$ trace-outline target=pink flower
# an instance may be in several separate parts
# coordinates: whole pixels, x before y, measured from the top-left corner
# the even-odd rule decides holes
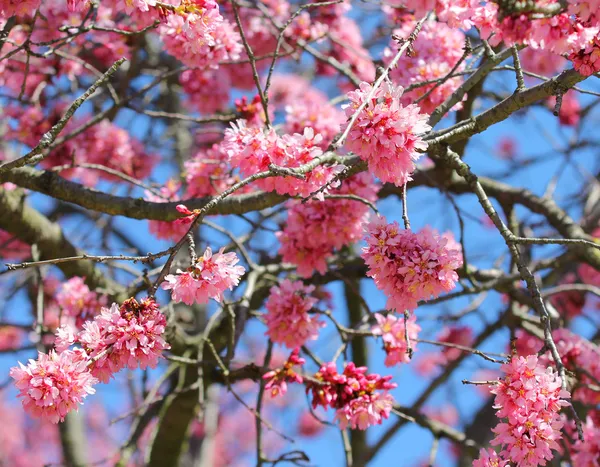
[[[598,465],[600,457],[600,427],[589,415],[583,427],[584,437],[584,441],[577,439],[571,448],[572,450],[571,455],[572,465],[586,467],[595,467]]]
[[[276,234],[281,246],[279,252],[282,256],[284,261],[297,265],[297,273],[303,277],[309,277],[315,270],[324,275],[327,268],[327,259],[333,256],[335,250],[357,241],[361,238],[364,223],[368,220],[369,212],[369,207],[358,201],[347,199],[325,199],[324,201],[312,200],[306,203],[296,202],[291,202],[288,211],[288,219],[283,231]],[[365,172],[354,176],[347,180],[336,190],[332,190],[331,194],[353,194],[375,203],[378,186],[374,184],[371,176]]]
[[[382,423],[383,419],[388,418],[393,404],[393,397],[387,392],[397,386],[390,382],[391,376],[383,377],[377,374],[366,374],[367,367],[356,367],[353,361],[347,364],[342,374],[338,373],[334,362],[322,366],[314,376],[315,381],[308,381],[306,390],[312,394],[312,408],[319,406],[336,409],[336,417],[342,429],[348,426],[354,429],[365,429],[369,426]]]
[[[186,271],[177,270],[177,274],[168,274],[161,287],[166,290],[172,290],[172,301],[177,302],[182,302],[188,305],[195,303],[207,303],[211,298],[219,302],[222,300],[222,293],[227,289],[232,290],[238,283],[245,270],[243,266],[234,266],[240,261],[234,252],[225,253],[223,248],[214,256],[209,246],[202,257]]]
[[[31,247],[8,232],[4,230],[0,229],[0,258],[6,259],[23,260],[31,256]]]
[[[415,167],[415,163],[427,146],[420,136],[432,128],[426,123],[428,117],[420,112],[419,107],[413,104],[406,106],[401,105],[400,99],[404,90],[400,86],[396,87],[385,81],[370,97],[365,107],[358,113],[358,117],[349,134],[345,145],[349,150],[354,152],[362,159],[368,162],[370,171],[384,182],[391,182],[398,186],[404,185],[410,179]],[[364,81],[358,90],[348,93],[350,103],[343,106],[348,118],[352,117],[374,88]]]
[[[562,438],[561,430],[563,422],[559,415],[561,408],[570,404],[565,399],[570,397],[569,393],[561,388],[560,378],[549,368],[545,369],[540,366],[537,356],[531,355],[527,357],[514,357],[500,369],[506,374],[490,391],[496,395],[494,406],[497,410],[497,417],[506,420],[500,423],[492,430],[496,435],[490,444],[504,446],[499,456],[522,467],[533,467],[544,464],[553,458],[552,450],[560,449],[558,442]]]
[[[581,106],[575,92],[569,91],[564,94],[560,109],[558,114],[558,118],[561,125],[574,127],[578,125],[581,115]],[[556,103],[556,97],[552,96],[547,101],[548,108],[553,111],[554,111]]]
[[[243,176],[247,177],[268,170],[272,164],[287,168],[295,168],[306,164],[323,155],[321,147],[322,136],[315,133],[311,127],[304,128],[302,134],[285,135],[279,136],[272,128],[264,131],[260,128],[249,126],[247,120],[239,120],[225,131],[225,137],[220,149],[227,154],[232,165],[239,168]],[[258,180],[255,185],[265,191],[275,191],[280,194],[298,195],[306,197],[330,181],[339,170],[337,167],[319,165],[305,175],[303,180],[290,176],[279,176]]]
[[[153,299],[145,299],[139,303],[133,298],[129,298],[119,307],[116,303],[109,308],[103,308],[100,314],[92,321],[86,322],[83,330],[76,338],[93,362],[91,366],[92,374],[106,384],[112,375],[124,368],[134,369],[139,367],[144,369],[148,367],[155,368],[163,350],[171,348],[163,339],[166,323],[166,319]]]
[[[293,370],[294,366],[300,366],[305,363],[305,359],[299,357],[299,347],[293,350],[288,359],[280,369],[272,370],[264,374],[262,378],[268,380],[264,390],[270,390],[271,397],[274,398],[280,395],[284,396],[287,391],[287,382],[298,383],[303,383],[303,378]]]
[[[310,295],[314,290],[314,286],[304,286],[301,281],[292,282],[286,279],[278,286],[271,288],[269,297],[266,303],[267,312],[264,317],[268,328],[266,333],[273,342],[280,343],[291,349],[300,347],[310,340],[317,340],[319,329],[325,325],[317,316],[311,316],[309,312],[318,300]]]
[[[64,324],[58,328],[55,333],[56,337],[55,342],[55,350],[60,353],[66,350],[75,343],[76,339],[75,333],[75,329],[70,324]]]
[[[75,317],[79,326],[87,319],[93,318],[99,312],[101,307],[106,305],[106,297],[91,291],[88,286],[84,283],[84,278],[75,276],[62,284],[60,289],[56,296],[56,301],[66,315]]]
[[[213,70],[215,69],[192,69],[183,71],[178,79],[189,99],[189,103],[190,107],[199,111],[199,112],[209,114],[225,110],[228,104],[231,87],[231,81],[227,72],[223,69]]]
[[[594,39],[590,41],[582,48],[579,51],[573,52],[568,57],[573,63],[574,68],[583,76],[589,76],[600,71],[600,35],[597,35]]]
[[[339,422],[341,430],[349,427],[352,429],[366,430],[369,426],[381,424],[383,420],[388,418],[393,405],[393,397],[388,392],[380,393],[376,392],[371,395],[360,396],[351,400],[336,412],[336,418]]]
[[[362,256],[368,267],[367,275],[373,278],[377,287],[388,296],[387,308],[403,311],[416,309],[418,301],[438,296],[443,292],[452,291],[459,277],[455,271],[463,265],[460,245],[456,243],[450,233],[442,235],[428,227],[417,233],[400,229],[398,223],[387,224],[385,218],[380,217],[367,226],[367,247],[363,248]]]
[[[203,68],[209,67],[216,68],[221,60],[238,60],[242,51],[241,37],[232,24],[221,16],[218,4],[213,0],[192,0],[181,5],[176,14],[170,14],[159,28],[159,33],[168,52],[188,66]]]
[[[40,6],[41,0],[2,0],[0,3],[0,18],[9,18],[14,15],[19,16],[23,16],[33,14],[34,11]]]
[[[67,413],[78,408],[78,404],[82,404],[85,397],[89,394],[94,394],[95,390],[92,386],[97,383],[87,367],[87,361],[71,350],[60,353],[51,350],[49,354],[39,353],[37,360],[30,359],[27,367],[19,362],[19,366],[11,368],[10,375],[15,381],[25,411],[34,417],[46,419],[55,424],[63,420]]]
[[[390,313],[386,316],[379,314],[374,314],[378,324],[372,328],[373,333],[377,335],[381,335],[384,343],[384,349],[386,353],[385,365],[389,367],[402,363],[407,363],[411,360],[408,354],[408,346],[405,337],[405,332],[407,333],[410,341],[412,350],[416,350],[416,339],[421,328],[416,323],[416,318],[413,313],[406,321],[406,332],[405,329],[405,321],[403,316],[397,317]]]
[[[446,77],[454,67],[458,64],[457,72],[464,70],[465,64],[459,62],[464,52],[465,34],[461,31],[444,23],[433,21],[427,21],[423,26],[414,44],[414,54],[410,56],[405,54],[399,59],[398,64],[390,73],[390,77],[395,84],[405,87]],[[461,77],[453,77],[446,80],[441,84],[435,83],[418,87],[400,96],[400,104],[408,105],[422,98],[417,104],[423,113],[430,114],[450,96],[460,85],[463,81]],[[416,24],[415,19],[401,23],[401,28],[394,30],[394,35],[406,39],[412,32]],[[395,57],[398,47],[398,42],[393,39],[384,51],[383,61],[387,64]],[[445,3],[456,4],[462,0],[453,0],[449,2],[445,0]],[[460,102],[454,109],[460,108]],[[419,132],[427,131],[419,128]]]
[[[479,452],[479,458],[473,461],[472,467],[509,467],[508,461],[501,459],[496,452],[492,449],[485,449],[481,448]]]
[[[517,154],[518,150],[518,146],[517,141],[513,138],[509,136],[506,136],[499,139],[497,146],[496,152],[500,158],[507,160],[514,160]]]
[[[185,165],[187,188],[186,197],[198,197],[211,196],[220,193],[232,185],[236,182],[236,178],[230,174],[231,168],[228,163],[228,156],[225,154],[220,145],[215,144],[208,148],[200,150],[189,160],[185,161]]]

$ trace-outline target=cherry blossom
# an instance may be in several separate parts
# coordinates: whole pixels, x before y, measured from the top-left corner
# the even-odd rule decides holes
[[[66,315],[71,316],[76,318],[79,324],[97,314],[102,306],[106,305],[106,297],[91,291],[84,281],[83,277],[73,277],[62,284],[56,296],[56,301]]]
[[[311,393],[313,409],[318,406],[336,408],[336,417],[342,429],[347,427],[363,430],[373,425],[381,424],[384,419],[388,418],[393,404],[393,398],[388,391],[396,387],[396,383],[390,383],[391,376],[383,377],[377,374],[367,374],[367,367],[356,367],[352,361],[345,366],[343,373],[338,373],[334,363],[331,362],[322,366],[314,376],[317,382],[308,381],[306,390]]]
[[[279,286],[272,287],[266,303],[267,312],[264,316],[268,328],[266,333],[273,342],[280,343],[291,349],[300,347],[308,341],[317,339],[319,330],[325,323],[309,313],[318,300],[310,295],[314,290],[314,286],[304,286],[302,282],[285,279]]]
[[[292,352],[282,368],[269,371],[263,375],[263,379],[268,381],[267,382],[264,389],[270,392],[271,397],[283,396],[287,391],[287,383],[303,383],[303,378],[295,372],[293,368],[304,364],[305,360],[299,356],[299,348],[295,348]]]
[[[88,369],[87,361],[72,351],[66,351],[58,353],[52,350],[47,354],[39,352],[37,360],[30,359],[26,367],[20,363],[18,367],[11,368],[10,375],[15,381],[25,411],[34,417],[43,418],[55,423],[62,422],[69,411],[77,410],[79,404],[82,404],[87,395],[96,393],[93,387],[97,380]]]
[[[163,351],[170,348],[163,338],[166,324],[166,319],[153,299],[145,299],[139,302],[131,297],[120,306],[114,304],[109,308],[102,308],[101,313],[95,317],[93,321],[87,321],[82,332],[78,334],[77,339],[93,363],[91,367],[92,374],[105,383],[109,381],[113,374],[124,368],[134,369],[139,368],[143,369],[156,367]]]
[[[408,343],[405,338],[407,333],[410,343],[411,352],[416,350],[416,339],[421,328],[416,323],[416,317],[413,313],[406,321],[403,317],[397,317],[391,314],[384,316],[378,313],[374,315],[378,323],[371,329],[375,335],[381,335],[384,345],[384,349],[386,353],[385,365],[389,367],[402,363],[408,363],[410,359]]]
[[[388,298],[387,307],[402,312],[415,309],[418,305],[418,301],[435,297],[454,288],[458,277],[456,270],[463,265],[460,245],[456,243],[450,233],[442,235],[428,227],[417,233],[407,230],[401,230],[397,222],[388,225],[384,217],[379,217],[367,226],[367,247],[363,248],[362,256],[368,267],[367,275],[373,278],[377,287],[385,293]]]
[[[224,290],[232,290],[238,283],[245,270],[243,266],[235,266],[240,260],[234,252],[225,253],[223,248],[213,256],[210,246],[203,255],[191,266],[185,271],[177,269],[177,274],[168,274],[161,286],[166,290],[172,290],[171,298],[175,302],[182,302],[188,305],[195,303],[206,303],[212,298],[218,302],[222,300]]]
[[[422,140],[421,135],[430,130],[426,115],[420,113],[419,107],[413,104],[404,107],[400,102],[404,89],[385,82],[375,91],[370,84],[363,82],[358,90],[348,93],[350,103],[343,106],[348,118],[352,118],[362,104],[367,103],[359,113],[356,122],[351,128],[345,146],[368,162],[370,171],[384,182],[391,182],[398,186],[404,185],[410,178],[415,168],[414,162],[420,157],[420,153],[427,148],[427,144]]]
[[[369,209],[364,203],[349,199],[325,199],[324,201],[312,200],[306,203],[298,202],[290,203],[287,222],[282,231],[276,234],[281,244],[279,252],[282,256],[284,261],[297,265],[297,273],[304,277],[310,276],[315,270],[323,274],[327,267],[327,259],[333,256],[334,251],[357,241],[362,237],[363,225],[368,219]],[[378,186],[374,184],[371,175],[363,173],[354,176],[346,181],[338,188],[330,192],[335,195],[342,195],[349,194],[356,195],[368,201],[375,201]]]
[[[552,450],[559,449],[558,441],[562,438],[561,430],[563,422],[558,413],[562,407],[569,405],[565,399],[570,397],[569,393],[561,388],[561,383],[556,373],[550,368],[545,369],[540,366],[537,356],[531,355],[527,357],[515,357],[501,367],[505,375],[491,390],[495,397],[495,406],[498,418],[503,419],[493,430],[496,435],[491,445],[502,445],[501,458],[525,467],[543,465],[553,457]]]

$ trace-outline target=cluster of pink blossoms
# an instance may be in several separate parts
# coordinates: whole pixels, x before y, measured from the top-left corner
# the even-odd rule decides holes
[[[312,404],[313,408],[319,407],[336,409],[336,417],[342,429],[348,428],[364,430],[370,426],[380,424],[388,417],[393,405],[393,398],[388,391],[396,387],[396,383],[390,383],[391,376],[383,377],[377,374],[367,374],[367,367],[356,367],[353,362],[348,363],[342,374],[338,373],[335,363],[331,362],[322,366],[314,376],[315,382],[311,381],[307,383],[307,392],[312,393]]]
[[[63,420],[67,413],[78,408],[88,394],[95,394],[93,386],[97,381],[88,368],[87,359],[76,351],[64,351],[60,353],[51,350],[49,354],[39,353],[37,360],[30,359],[27,367],[19,362],[19,366],[11,368],[10,375],[14,380],[19,392],[24,410],[34,417],[46,419],[55,424]]]
[[[201,149],[194,154],[192,158],[184,163],[186,175],[187,188],[186,197],[198,197],[211,196],[220,193],[238,181],[235,177],[230,174],[231,168],[228,163],[228,156],[223,151],[221,145],[214,144],[210,147]],[[243,192],[243,189],[237,192]]]
[[[583,426],[584,440],[579,439],[575,429],[569,430],[574,432],[572,436],[576,441],[569,446],[571,465],[575,466],[590,467],[597,467],[600,463],[600,420],[596,417],[588,416]]]
[[[159,28],[159,32],[167,51],[186,65],[193,67],[207,68],[209,67],[216,68],[222,60],[238,60],[242,52],[241,37],[232,24],[221,15],[218,4],[213,0],[183,0],[166,18]]]
[[[282,256],[284,261],[297,265],[297,273],[303,277],[309,277],[315,270],[324,275],[327,268],[327,259],[333,256],[334,251],[359,240],[362,236],[363,225],[368,220],[369,208],[362,202],[350,199],[326,199],[322,201],[312,200],[305,203],[292,201],[288,210],[288,219],[283,231],[276,234],[281,246],[279,252]],[[372,176],[364,172],[347,179],[337,190],[332,190],[331,195],[356,195],[371,202],[375,202],[378,187],[373,181]]]
[[[410,359],[408,343],[405,336],[408,335],[412,351],[416,350],[416,345],[415,341],[421,328],[416,323],[416,317],[413,313],[405,322],[404,317],[397,317],[391,314],[384,316],[380,314],[374,314],[378,324],[372,328],[372,332],[376,335],[381,335],[384,343],[384,349],[386,353],[385,365],[389,367],[402,363],[408,363]]]
[[[600,395],[594,387],[600,375],[600,349],[597,345],[565,328],[561,328],[553,331],[552,335],[562,360],[564,366],[576,375],[581,384],[576,387],[573,391],[572,398],[584,404],[595,406],[600,403]],[[549,366],[554,364],[551,354],[547,353],[542,356],[542,361]],[[537,350],[541,349],[543,343],[539,339],[535,338],[537,342]]]
[[[0,4],[0,18],[8,18],[14,15],[19,16],[23,16],[31,14],[40,6],[41,0],[3,0]]]
[[[139,367],[143,369],[148,367],[155,368],[163,350],[171,348],[163,339],[166,323],[166,319],[153,299],[145,299],[139,303],[133,298],[129,298],[120,307],[114,303],[110,308],[103,308],[100,314],[91,321],[85,322],[83,331],[77,335],[76,340],[82,347],[92,361],[91,368],[92,374],[104,383],[108,382],[112,375],[124,368],[134,369]]]
[[[60,289],[56,295],[56,301],[66,315],[76,318],[77,322],[80,326],[85,320],[93,318],[100,310],[100,308],[106,305],[106,297],[99,295],[95,292],[91,291],[84,281],[83,277],[73,277],[61,285]]]
[[[420,136],[431,129],[427,122],[427,115],[421,114],[418,106],[413,104],[404,107],[400,102],[404,89],[385,82],[375,91],[370,84],[362,82],[359,89],[348,93],[350,103],[343,106],[348,118],[352,117],[364,102],[366,103],[351,129],[345,144],[346,148],[355,153],[362,159],[368,162],[370,172],[385,182],[391,182],[398,186],[404,185],[408,181],[415,168],[414,162],[420,157],[420,151],[424,151],[428,146]]]
[[[418,306],[418,301],[438,296],[443,292],[449,292],[454,288],[458,277],[456,270],[464,264],[460,246],[449,232],[442,235],[428,227],[417,233],[400,229],[398,223],[387,224],[385,218],[379,217],[367,226],[367,247],[363,248],[362,256],[369,268],[367,275],[373,278],[377,287],[388,296],[387,308],[400,311],[413,310]]]
[[[65,167],[59,173],[64,177],[79,178],[86,184],[92,186],[98,183],[99,179],[122,182],[122,179],[101,170],[77,167],[78,164],[94,164],[106,167],[139,179],[147,177],[151,172],[157,160],[155,156],[147,153],[142,143],[131,136],[129,132],[107,120],[102,120],[66,142],[58,148],[52,151],[40,164],[45,168]],[[62,103],[53,109],[49,115],[45,115],[40,107],[30,106],[25,109],[14,106],[7,106],[3,112],[14,121],[14,129],[9,129],[6,136],[31,147],[36,146],[46,131],[61,118],[66,106]],[[91,115],[80,118],[72,118],[65,128],[65,135],[77,129],[88,122]]]
[[[263,379],[268,381],[264,389],[269,391],[272,398],[276,397],[280,395],[285,395],[287,391],[287,383],[303,383],[303,378],[294,371],[294,367],[303,365],[305,363],[305,359],[299,357],[299,348],[295,348],[292,352],[287,360],[281,368],[270,371],[263,375]]]
[[[243,266],[235,266],[240,260],[234,252],[225,253],[223,248],[213,255],[209,246],[203,255],[191,266],[185,271],[177,270],[177,274],[168,274],[161,287],[166,290],[172,290],[171,298],[175,302],[182,302],[188,305],[195,303],[207,303],[211,298],[219,302],[222,300],[223,292],[228,289],[232,290],[238,283],[245,270]]]
[[[508,461],[504,460],[498,456],[497,452],[492,449],[485,449],[481,448],[479,452],[479,458],[473,461],[472,467],[510,467]]]
[[[540,364],[536,355],[525,357],[514,357],[500,369],[506,374],[491,391],[495,396],[494,406],[497,410],[497,417],[506,421],[500,423],[492,430],[496,435],[490,444],[503,446],[499,457],[523,467],[534,467],[545,464],[553,458],[552,451],[560,449],[558,442],[562,438],[561,429],[564,423],[559,414],[562,407],[570,405],[565,399],[570,397],[569,393],[561,388],[561,381],[551,368],[544,369]]]
[[[166,319],[153,299],[146,299],[139,302],[132,298],[127,300],[120,306],[113,304],[110,309],[102,308],[100,314],[84,324],[82,331],[76,334],[70,326],[65,325],[58,329],[55,347],[49,354],[39,353],[37,360],[31,359],[27,366],[21,365],[11,368],[10,374],[20,392],[24,409],[33,416],[47,419],[53,423],[61,422],[69,411],[76,410],[86,396],[95,392],[92,386],[99,381],[107,383],[113,374],[126,367],[132,369],[139,368],[156,367],[163,350],[170,348],[162,337],[165,331]],[[83,347],[70,350],[70,346],[77,343]]]
[[[245,120],[241,120],[225,131],[225,136],[221,149],[227,154],[232,165],[239,168],[242,175],[246,177],[269,169],[271,165],[287,168],[295,168],[306,164],[323,155],[321,147],[322,136],[315,133],[313,129],[308,127],[303,130],[303,134],[284,135],[280,136],[272,128],[265,131],[261,128],[248,126]],[[290,176],[279,176],[260,180],[255,184],[264,191],[275,191],[280,194],[298,195],[306,197],[330,181],[340,169],[337,167],[319,165],[304,175],[304,179],[300,179]]]
[[[398,65],[391,70],[390,75],[393,82],[405,87],[426,81],[441,79],[448,75],[453,68],[458,65],[457,72],[462,71],[465,67],[464,63],[459,63],[464,53],[465,34],[459,30],[454,29],[443,23],[428,20],[423,26],[414,44],[414,54],[410,56],[403,54],[399,60]],[[422,112],[430,114],[449,97],[460,85],[463,81],[461,77],[453,77],[442,82],[417,87],[413,90],[402,95],[400,100],[401,104],[407,105],[422,97],[418,104]],[[414,29],[416,21],[404,21],[399,29],[394,30],[395,37],[407,39]],[[393,39],[389,46],[384,50],[383,61],[388,64],[398,52],[399,44]]]
[[[292,349],[300,347],[310,340],[317,340],[319,329],[325,325],[317,316],[311,316],[309,312],[318,300],[310,295],[315,290],[315,286],[304,286],[301,281],[291,281],[286,279],[282,281],[280,285],[271,288],[269,297],[265,305],[268,312],[264,315],[267,328],[266,334],[270,337],[273,342],[280,343]]]

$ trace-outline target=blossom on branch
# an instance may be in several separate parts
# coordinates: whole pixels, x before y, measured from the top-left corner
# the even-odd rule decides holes
[[[343,373],[339,374],[334,363],[330,362],[322,366],[314,376],[315,381],[308,381],[307,386],[307,392],[311,392],[313,409],[319,406],[336,409],[336,418],[339,422],[342,429],[348,428],[364,430],[370,426],[382,423],[383,419],[388,418],[393,404],[393,398],[388,391],[396,387],[396,383],[390,383],[391,376],[383,377],[377,374],[367,374],[367,367],[356,367],[352,361],[345,366]]]
[[[404,107],[400,102],[404,89],[385,82],[375,90],[370,84],[363,82],[358,89],[347,94],[350,103],[343,106],[349,121],[342,130],[346,130],[352,121],[353,116],[357,113],[357,118],[349,132],[345,147],[367,162],[372,173],[383,181],[401,186],[411,179],[411,175],[415,169],[415,162],[427,147],[427,143],[422,140],[421,135],[432,129],[427,123],[427,115],[421,114],[418,106],[413,104]],[[359,111],[360,106],[366,102],[365,106]]]
[[[88,368],[86,359],[71,350],[58,353],[52,350],[47,354],[39,352],[37,360],[30,359],[26,367],[19,362],[19,366],[11,368],[10,375],[15,381],[15,385],[20,390],[19,395],[22,399],[22,404],[25,411],[34,417],[46,419],[55,424],[63,420],[69,411],[76,410],[88,394],[95,394],[93,386],[97,381]]]
[[[401,230],[397,222],[388,225],[384,217],[379,217],[367,226],[367,247],[363,248],[362,256],[369,268],[367,275],[373,278],[377,287],[388,296],[387,308],[402,312],[415,309],[418,305],[418,301],[436,297],[442,293],[451,291],[455,286],[458,279],[457,271],[463,264],[460,246],[449,232],[441,235],[437,231],[427,227],[416,233],[409,230]]]
[[[407,334],[410,342],[410,348],[413,352],[416,348],[415,340],[421,328],[416,323],[416,316],[413,314],[406,320],[402,317],[395,316],[391,313],[385,316],[378,313],[374,315],[378,323],[372,328],[373,334],[382,336],[386,354],[385,365],[389,367],[402,363],[407,363],[410,361],[409,348],[409,342],[406,341]]]
[[[310,340],[317,340],[319,329],[325,325],[317,316],[308,314],[318,300],[310,295],[315,290],[315,286],[304,286],[301,281],[291,281],[286,278],[280,285],[271,288],[269,297],[265,305],[268,312],[264,315],[268,330],[265,334],[269,336],[273,342],[280,343],[291,349],[300,347]]]
[[[305,363],[305,359],[299,357],[299,348],[295,348],[292,352],[282,368],[278,369],[272,370],[264,374],[262,378],[267,381],[264,389],[269,391],[272,398],[282,395],[283,396],[287,391],[287,383],[303,383],[303,378],[292,369],[296,366],[300,366]]]
[[[223,248],[213,255],[209,246],[203,256],[185,271],[177,269],[177,274],[168,274],[161,286],[166,290],[172,290],[172,301],[177,302],[182,302],[188,305],[195,303],[207,303],[211,298],[219,302],[222,300],[224,290],[232,290],[238,283],[245,270],[243,266],[235,266],[240,260],[234,252],[225,253]]]

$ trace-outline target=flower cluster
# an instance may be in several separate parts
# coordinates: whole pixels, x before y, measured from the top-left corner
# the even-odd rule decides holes
[[[199,111],[199,112],[208,114],[223,111],[227,106],[232,85],[230,77],[225,66],[218,69],[194,69],[186,70],[180,75],[179,80],[185,92],[189,97],[189,101],[190,107]]]
[[[19,366],[11,368],[10,375],[15,381],[25,411],[34,417],[46,419],[53,423],[63,421],[67,413],[78,408],[88,394],[94,394],[95,390],[92,386],[98,382],[88,369],[87,360],[75,351],[66,351],[59,353],[52,350],[47,354],[39,352],[37,360],[30,359],[26,367],[19,362]]]
[[[303,378],[294,371],[294,367],[303,365],[305,363],[305,359],[299,357],[299,349],[295,348],[292,352],[282,368],[276,369],[268,372],[263,375],[263,379],[268,381],[264,389],[269,391],[272,398],[276,397],[280,395],[284,395],[287,391],[287,383],[303,383]]]
[[[62,168],[59,172],[63,177],[78,178],[87,185],[92,186],[97,184],[100,179],[122,183],[122,179],[106,171],[77,166],[81,164],[92,164],[105,167],[132,177],[141,179],[147,177],[152,170],[156,161],[156,157],[146,152],[143,144],[124,129],[105,119],[88,128],[66,141],[56,149],[51,151],[41,164],[44,168]],[[15,140],[31,147],[35,146],[52,125],[59,121],[66,109],[65,104],[56,105],[46,116],[41,109],[34,107],[23,108],[15,106],[7,106],[4,111],[14,126],[7,131],[6,138]],[[64,129],[66,133],[79,130],[91,120],[91,114],[80,118],[71,118]]]
[[[23,16],[31,14],[40,6],[42,0],[2,0],[0,3],[0,18],[9,18],[14,15],[19,16]]]
[[[460,245],[455,241],[450,233],[441,235],[428,227],[417,233],[407,230],[401,230],[397,222],[387,224],[385,218],[379,217],[367,226],[367,247],[363,248],[362,256],[369,268],[367,275],[373,278],[377,287],[388,296],[387,308],[403,311],[416,309],[419,301],[439,296],[443,292],[451,291],[455,286],[458,276],[455,270],[462,266],[463,262]]]
[[[56,295],[56,301],[66,315],[76,318],[77,322],[80,326],[85,320],[93,318],[100,310],[100,308],[106,305],[106,296],[99,296],[96,292],[92,292],[85,283],[83,277],[73,277],[61,285],[60,289]]]
[[[276,234],[281,244],[279,252],[282,256],[284,261],[297,265],[297,273],[304,277],[308,277],[316,270],[323,275],[327,268],[327,259],[334,255],[334,251],[359,240],[362,235],[363,224],[368,220],[369,208],[362,202],[351,199],[326,199],[322,201],[312,200],[306,203],[298,202],[291,202],[288,211],[288,219],[283,231]],[[377,186],[370,175],[362,173],[345,180],[341,187],[330,192],[334,195],[355,195],[371,202],[376,201]]]
[[[190,160],[185,161],[185,165],[187,188],[186,197],[201,197],[214,195],[220,193],[235,183],[237,179],[230,175],[231,168],[228,163],[228,157],[219,144],[213,144],[210,148],[198,150]]]
[[[264,317],[268,329],[266,333],[273,342],[280,343],[292,349],[303,346],[308,340],[317,340],[319,330],[325,324],[315,316],[311,316],[309,312],[318,300],[310,295],[315,290],[315,286],[304,286],[301,281],[291,281],[286,279],[278,286],[272,287],[266,305],[267,312]]]
[[[336,409],[336,418],[339,422],[342,429],[347,427],[364,430],[370,426],[380,424],[388,417],[393,405],[393,398],[388,391],[396,387],[396,383],[390,383],[391,376],[383,377],[377,374],[367,374],[367,367],[356,367],[353,362],[348,363],[342,374],[338,373],[334,363],[331,362],[322,366],[314,376],[315,381],[307,382],[307,391],[312,394],[312,408],[320,407]]]
[[[223,292],[228,289],[232,290],[238,283],[245,270],[243,266],[235,266],[240,260],[234,252],[224,253],[224,249],[213,255],[209,246],[203,255],[191,266],[185,271],[177,269],[177,274],[168,274],[161,287],[166,290],[172,290],[171,298],[175,302],[182,302],[188,305],[195,303],[207,303],[211,298],[219,302],[221,301]]]
[[[158,29],[167,51],[186,65],[192,67],[206,68],[210,67],[216,68],[222,60],[238,60],[242,51],[241,37],[232,24],[221,15],[218,4],[213,0],[183,0],[179,7],[175,8],[174,13],[168,15],[165,21]]]
[[[503,459],[524,467],[533,467],[546,464],[553,456],[551,451],[559,449],[558,441],[562,438],[561,430],[563,423],[559,414],[560,408],[570,404],[564,398],[569,398],[570,394],[561,388],[561,381],[551,368],[544,369],[540,364],[536,355],[525,357],[514,357],[500,369],[506,374],[491,391],[495,396],[494,406],[497,410],[497,417],[504,420],[492,430],[496,435],[490,444],[503,446],[499,456]]]
[[[479,458],[473,461],[472,467],[509,467],[509,462],[500,458],[496,452],[492,449],[485,449],[481,448],[479,452]]]
[[[584,440],[580,440],[575,434],[576,441],[570,447],[570,456],[573,466],[587,466],[594,467],[598,465],[600,457],[600,423],[588,415],[586,422],[583,426]]]
[[[166,323],[166,319],[153,299],[145,299],[139,303],[133,298],[129,298],[120,307],[115,303],[109,308],[103,308],[100,314],[91,321],[85,322],[83,331],[78,334],[76,340],[82,347],[92,361],[91,368],[92,374],[104,383],[108,382],[112,375],[124,368],[134,369],[138,367],[144,369],[148,367],[155,368],[163,350],[171,348],[163,339]]]
[[[391,70],[390,75],[393,82],[405,87],[426,81],[432,81],[445,78],[456,65],[458,73],[466,67],[460,61],[464,53],[465,35],[460,30],[454,29],[443,23],[428,20],[423,26],[414,44],[414,54],[410,55],[403,54],[398,61],[398,65]],[[445,101],[462,83],[462,77],[452,77],[441,82],[417,87],[413,90],[402,95],[400,102],[405,105],[420,99],[418,104],[422,112],[429,114]],[[405,21],[400,28],[394,31],[395,37],[406,39],[414,29],[416,21]],[[384,51],[384,62],[389,63],[397,53],[398,45],[394,39]]]
[[[391,182],[398,186],[404,185],[408,181],[415,168],[414,162],[420,157],[420,151],[427,149],[427,145],[420,136],[431,129],[427,123],[427,115],[421,114],[418,105],[403,106],[400,102],[404,89],[385,82],[376,90],[368,83],[362,82],[359,89],[348,93],[350,103],[343,106],[349,119],[357,112],[359,116],[350,130],[345,146],[368,163],[370,171],[384,182]],[[358,110],[363,103],[367,104],[358,112]]]
[[[406,339],[407,334],[410,344],[410,350],[413,351],[417,348],[415,341],[421,328],[416,323],[416,317],[413,313],[406,321],[403,317],[398,317],[391,314],[384,316],[380,314],[374,314],[378,324],[372,328],[373,334],[382,336],[384,347],[386,354],[385,365],[389,367],[402,363],[408,363],[411,357],[409,353],[409,344]]]
[[[221,149],[227,154],[232,165],[239,168],[243,176],[249,176],[260,172],[269,170],[272,165],[287,168],[295,168],[306,164],[323,155],[321,147],[322,135],[316,134],[311,127],[304,128],[303,133],[279,136],[272,128],[263,132],[262,128],[248,126],[246,120],[240,120],[225,131],[225,136]],[[259,180],[255,185],[266,191],[275,191],[280,194],[298,195],[306,197],[330,181],[339,170],[337,167],[319,165],[300,178],[289,176],[280,176]]]

